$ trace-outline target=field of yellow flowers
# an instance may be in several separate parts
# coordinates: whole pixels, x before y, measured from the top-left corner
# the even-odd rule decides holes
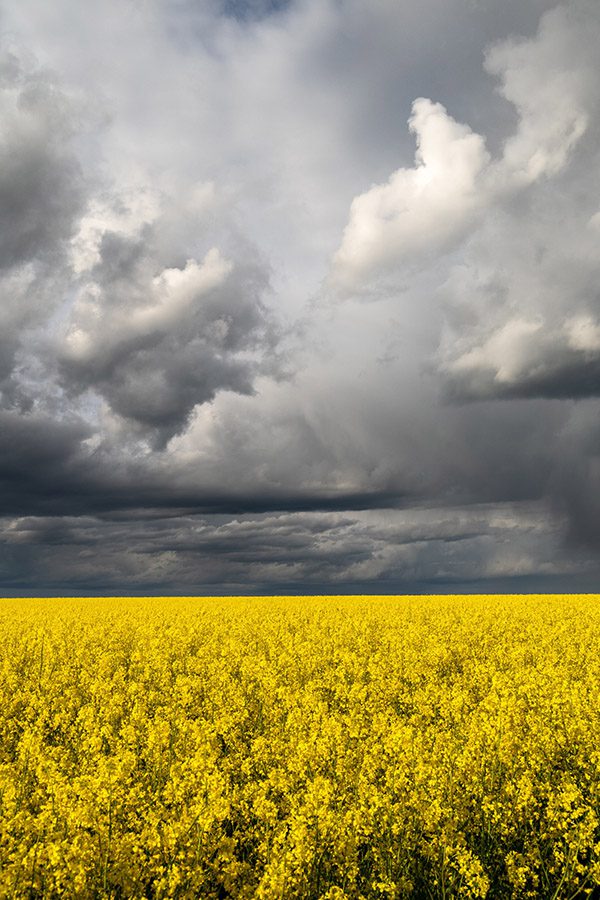
[[[0,600],[0,898],[256,898],[262,900],[373,898],[570,898],[599,894],[600,876],[600,597],[541,596],[59,599]]]

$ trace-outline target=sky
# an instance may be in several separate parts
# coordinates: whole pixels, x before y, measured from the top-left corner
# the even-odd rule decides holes
[[[0,9],[0,583],[1,595],[385,593],[600,591],[600,4],[593,0],[191,0],[3,0]]]

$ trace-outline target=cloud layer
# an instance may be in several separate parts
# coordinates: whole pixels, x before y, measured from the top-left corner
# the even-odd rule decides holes
[[[600,392],[600,143],[600,81],[597,57],[600,11],[592,0],[474,5],[467,0],[361,4],[358,0],[191,4],[166,1],[84,8],[70,0],[6,3],[0,64],[0,469],[0,570],[6,591],[200,592],[310,590],[595,589],[600,571],[594,556],[600,531],[598,400]]]

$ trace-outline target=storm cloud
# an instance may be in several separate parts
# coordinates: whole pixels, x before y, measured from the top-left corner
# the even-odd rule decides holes
[[[193,3],[165,0],[89,7],[67,0],[9,0],[2,11],[0,52],[0,571],[5,593],[192,593],[496,590],[594,590],[598,589],[600,336],[600,7],[592,0],[488,3],[454,0],[408,3],[313,0]]]

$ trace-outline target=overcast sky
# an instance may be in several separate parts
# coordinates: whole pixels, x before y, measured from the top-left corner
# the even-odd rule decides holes
[[[0,594],[292,593],[600,590],[600,4],[593,0],[230,0],[3,0],[0,17]]]

